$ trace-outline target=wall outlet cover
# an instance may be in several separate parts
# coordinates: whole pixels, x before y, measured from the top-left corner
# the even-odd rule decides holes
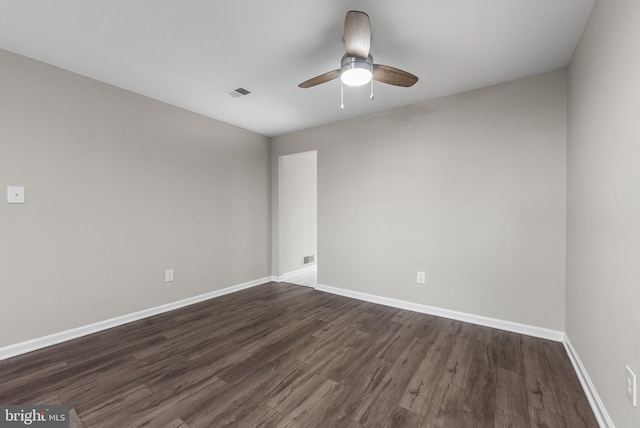
[[[169,270],[165,270],[165,282],[170,282],[174,281],[174,270],[172,269],[167,269]]]
[[[25,190],[24,186],[7,186],[7,203],[18,203],[20,204],[25,203]]]

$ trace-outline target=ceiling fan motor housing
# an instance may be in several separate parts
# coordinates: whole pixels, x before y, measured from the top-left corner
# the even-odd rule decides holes
[[[373,65],[373,58],[370,53],[366,59],[358,56],[351,56],[346,54],[342,57],[341,64],[341,77],[343,82],[348,85],[357,86],[368,83],[372,79]]]

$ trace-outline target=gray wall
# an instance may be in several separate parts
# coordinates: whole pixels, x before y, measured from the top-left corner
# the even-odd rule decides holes
[[[277,184],[277,158],[281,155],[318,149],[318,254],[320,265],[318,280],[321,284],[557,330],[564,330],[566,202],[566,71],[563,70],[450,97],[277,137],[272,140],[272,181]],[[273,261],[277,267],[278,191],[273,185]],[[427,285],[416,285],[416,270],[426,270]]]
[[[0,347],[186,298],[270,275],[270,187],[268,138],[0,50],[0,264]],[[26,205],[6,204],[6,185],[26,185]],[[175,268],[175,283],[164,284],[164,269]]]
[[[300,269],[316,265],[316,262],[303,264],[304,256],[317,255],[317,152],[311,151],[280,157],[278,166],[279,188],[279,210],[280,232],[279,241],[280,267],[276,275],[280,276]]]
[[[640,24],[640,3],[636,0],[597,1],[569,68],[568,167],[568,226],[566,331],[616,426],[621,427],[640,427],[640,408],[633,408],[625,396],[625,365],[629,364],[640,377],[640,77]]]

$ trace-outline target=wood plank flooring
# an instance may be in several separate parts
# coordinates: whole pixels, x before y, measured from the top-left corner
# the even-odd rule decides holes
[[[336,296],[285,283],[269,283],[4,361],[0,365],[0,404],[64,404],[71,407],[78,427],[166,427],[183,428],[237,426],[241,427],[598,427],[597,423],[562,345],[554,342]]]

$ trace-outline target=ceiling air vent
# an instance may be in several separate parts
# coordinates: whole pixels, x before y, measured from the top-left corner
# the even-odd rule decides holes
[[[251,91],[243,87],[240,86],[227,92],[227,94],[234,98],[239,98],[244,97],[252,93]]]

